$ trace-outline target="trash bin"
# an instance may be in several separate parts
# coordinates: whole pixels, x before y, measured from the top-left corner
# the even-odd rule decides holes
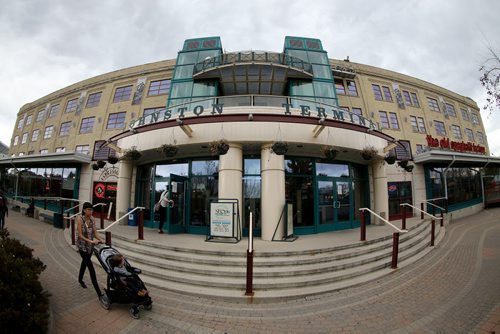
[[[53,226],[56,228],[64,228],[63,223],[63,214],[59,213],[54,213],[53,216]]]
[[[128,208],[128,213],[129,211],[128,218],[128,225],[131,226],[137,226],[137,211],[130,213],[134,208]]]

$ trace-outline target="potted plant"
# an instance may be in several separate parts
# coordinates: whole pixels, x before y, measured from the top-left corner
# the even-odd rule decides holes
[[[132,161],[138,160],[140,159],[142,155],[135,147],[131,147],[131,148],[125,151],[123,156],[122,159]]]
[[[387,163],[391,165],[395,163],[396,159],[397,158],[393,155],[387,155],[384,159],[386,162]]]
[[[285,142],[281,141],[277,141],[273,143],[271,149],[274,154],[279,155],[284,155],[287,153],[288,149],[288,144]]]
[[[178,146],[170,144],[164,144],[160,146],[158,150],[162,152],[166,157],[172,157],[176,155],[178,151]]]
[[[107,163],[103,160],[99,160],[96,162],[98,167],[101,168],[103,168],[106,164]]]
[[[361,154],[362,158],[366,160],[370,160],[374,158],[377,154],[378,153],[376,148],[372,146],[365,146],[361,152]]]
[[[117,163],[120,160],[117,157],[113,156],[109,156],[107,160],[108,162],[109,163],[113,165]]]
[[[97,163],[93,163],[92,165],[92,169],[96,171],[99,170],[99,165],[98,167]]]
[[[215,141],[210,143],[209,146],[210,150],[213,155],[223,155],[227,153],[229,149],[229,145],[226,140],[222,139],[221,140]]]
[[[414,165],[408,165],[403,169],[407,172],[410,172],[411,173],[414,167]]]
[[[321,151],[323,155],[326,159],[333,160],[336,158],[338,151],[339,150],[336,150],[334,146],[324,145],[326,146],[322,146]]]

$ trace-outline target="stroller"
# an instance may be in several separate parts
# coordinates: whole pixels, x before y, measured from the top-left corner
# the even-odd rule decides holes
[[[94,253],[103,268],[107,274],[107,285],[105,289],[105,294],[100,298],[101,306],[108,311],[112,303],[128,304],[132,303],[132,306],[129,310],[130,315],[135,319],[139,319],[139,307],[141,306],[146,310],[152,310],[152,301],[148,294],[141,297],[135,293],[122,282],[118,273],[114,272],[111,266],[110,261],[113,255],[120,254],[117,250],[110,246],[105,246],[98,249],[96,246],[94,249]],[[139,277],[141,270],[131,266],[125,258],[125,266],[128,271],[135,274],[137,278],[145,289],[145,285]]]

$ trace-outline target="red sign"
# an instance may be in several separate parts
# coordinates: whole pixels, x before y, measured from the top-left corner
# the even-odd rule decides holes
[[[486,151],[484,146],[477,145],[473,143],[470,143],[450,141],[449,138],[445,138],[439,139],[435,138],[430,135],[427,135],[426,139],[429,147],[439,147],[445,149],[450,149],[455,151],[464,152],[469,152],[480,153],[485,154]]]
[[[105,185],[102,183],[96,183],[94,187],[94,195],[98,198],[104,198],[105,190]]]

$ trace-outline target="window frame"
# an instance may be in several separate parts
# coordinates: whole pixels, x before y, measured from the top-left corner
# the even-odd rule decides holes
[[[86,108],[91,108],[96,107],[100,104],[100,100],[102,96],[102,91],[94,93],[93,93],[88,96],[85,109]]]
[[[44,135],[43,139],[50,139],[52,136],[54,128],[54,125],[50,125],[46,127],[45,126]]]
[[[113,98],[113,103],[124,101],[128,101],[132,95],[133,85],[126,85],[128,86],[124,86],[118,87],[115,89],[115,92]]]
[[[125,127],[126,121],[125,123],[126,117],[126,111],[122,111],[124,112],[109,113],[108,118],[106,126],[106,130],[121,129]],[[119,118],[123,118],[123,121],[119,124],[116,122],[121,119]],[[113,127],[110,127],[110,124],[113,124]],[[122,126],[117,126],[117,125],[121,125]]]
[[[435,120],[434,121],[434,127],[437,135],[442,136],[447,136],[446,132],[445,123],[441,121]],[[438,128],[441,129],[442,129],[442,133],[440,132],[438,132]],[[439,127],[436,125],[440,125]]]
[[[430,97],[427,97],[428,105],[429,109],[432,111],[441,113],[441,111],[439,105],[438,100]]]
[[[71,130],[71,126],[72,122],[70,121],[66,122],[61,123],[59,131],[59,136],[69,136]],[[63,133],[62,134],[63,129],[66,130],[66,125],[67,127],[67,132]]]
[[[148,97],[151,96],[167,95],[170,91],[171,87],[171,80],[169,79],[161,79],[163,80],[159,80],[151,81],[149,87],[147,95]],[[155,88],[153,91],[152,89],[153,84],[154,84],[159,83],[158,88],[157,90],[155,85],[154,89]],[[161,88],[164,86],[168,86],[168,89],[165,91],[166,90]],[[163,85],[164,82],[169,84],[167,84]]]
[[[79,133],[82,134],[92,133],[93,131],[93,127],[95,123],[95,116],[91,116],[91,117],[82,118],[80,126]],[[89,124],[91,121],[91,126],[89,126]],[[84,130],[86,131],[81,131]]]
[[[78,104],[78,98],[73,98],[75,99],[68,100],[66,104],[65,113],[68,113],[75,112],[77,108]]]

